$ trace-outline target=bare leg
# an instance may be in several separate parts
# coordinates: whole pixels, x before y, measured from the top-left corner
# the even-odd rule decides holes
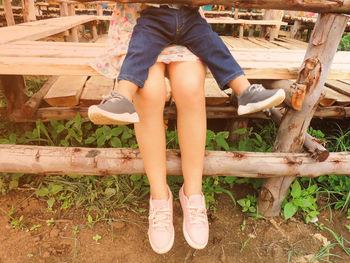
[[[139,88],[134,98],[134,103],[136,110],[139,114],[140,122],[134,125],[139,148],[141,152],[145,168],[150,184],[151,195],[153,199],[162,199],[164,200],[169,198],[166,177],[166,147],[164,126],[163,117],[164,106],[166,97],[166,93],[164,76],[165,66],[163,63],[157,63],[150,68],[148,78],[143,88]]]
[[[195,62],[174,62],[169,64],[168,68],[172,90],[172,94],[177,107],[177,121],[179,142],[181,151],[181,156],[182,168],[184,179],[184,190],[186,197],[195,194],[200,194],[202,191],[202,180],[206,134],[206,114],[204,88],[205,72],[205,68],[201,63]]]
[[[131,82],[127,80],[120,80],[118,83],[118,92],[128,99],[128,100],[133,101],[134,99],[134,97],[138,89],[138,86],[132,82]]]
[[[228,85],[238,96],[241,95],[242,92],[250,86],[250,82],[248,80],[245,76],[246,75],[241,75],[236,78],[232,80],[228,83]]]

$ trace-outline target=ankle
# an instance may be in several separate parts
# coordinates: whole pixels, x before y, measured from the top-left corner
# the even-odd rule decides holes
[[[192,195],[198,195],[202,194],[202,188],[200,187],[198,188],[194,187],[190,188],[192,187],[186,187],[186,185],[183,186],[184,188],[183,187],[184,191],[184,195],[188,198]]]
[[[124,96],[126,98],[131,101],[133,101],[134,96],[136,93],[138,89],[138,86],[135,84],[129,81],[125,80],[121,80],[118,84],[117,92]]]
[[[151,196],[152,200],[168,200],[170,196],[169,189],[167,185],[165,187],[157,189],[152,189],[151,187]]]

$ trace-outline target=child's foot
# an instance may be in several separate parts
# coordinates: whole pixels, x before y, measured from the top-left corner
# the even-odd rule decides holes
[[[187,242],[192,248],[197,249],[202,249],[206,246],[208,242],[209,232],[209,227],[208,220],[206,212],[206,208],[205,199],[203,194],[197,194],[186,197],[182,186],[179,193],[180,201],[182,207],[183,213],[183,230],[184,236]]]
[[[237,97],[238,99],[238,115],[242,115],[256,112],[276,106],[283,102],[285,98],[285,93],[283,89],[274,89],[272,90],[266,89],[260,84],[254,84],[250,86],[250,87],[243,91],[241,95]]]
[[[139,118],[137,113],[132,102],[130,101],[122,95],[116,92],[112,91],[110,95],[104,96],[102,102],[98,105],[93,105],[88,108],[88,116],[91,121],[95,124],[126,124],[139,122]]]
[[[148,235],[150,244],[152,248],[156,253],[161,254],[168,252],[172,248],[174,241],[173,213],[173,199],[172,194],[169,188],[169,200],[153,200],[151,196],[149,204],[149,226]]]

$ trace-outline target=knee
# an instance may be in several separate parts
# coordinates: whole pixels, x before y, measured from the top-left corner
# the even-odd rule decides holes
[[[176,103],[177,102],[182,101],[186,102],[186,104],[197,104],[203,101],[204,101],[204,80],[196,77],[189,77],[191,78],[186,78],[182,79],[172,86],[173,94]]]

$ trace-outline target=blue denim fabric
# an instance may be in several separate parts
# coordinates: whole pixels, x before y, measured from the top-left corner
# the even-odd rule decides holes
[[[166,7],[149,7],[142,11],[133,32],[126,57],[123,63],[118,80],[128,80],[142,87],[148,76],[148,70],[156,61],[158,56],[164,48],[171,44],[174,44],[186,46],[191,52],[199,57],[209,68],[221,89],[226,89],[229,82],[239,76],[244,74],[240,66],[232,56],[229,50],[217,34],[213,32],[210,25],[201,16],[196,8],[183,7],[179,9],[174,9]]]

